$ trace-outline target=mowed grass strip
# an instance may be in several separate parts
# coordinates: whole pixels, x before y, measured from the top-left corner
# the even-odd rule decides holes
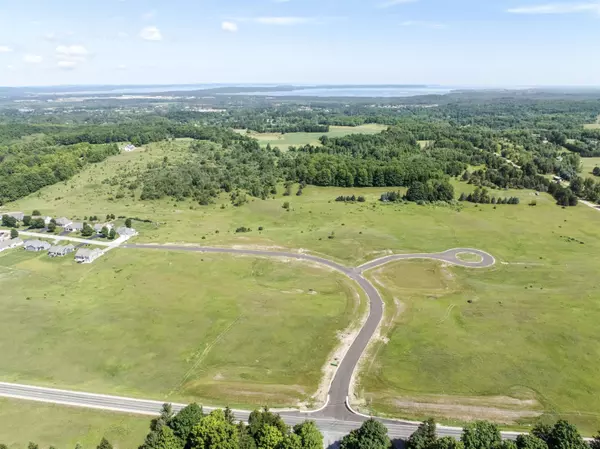
[[[348,326],[355,316],[358,302],[353,284],[343,276],[308,264],[252,258],[150,250],[117,249],[90,265],[76,265],[71,258],[53,259],[44,254],[33,254],[20,250],[6,251],[0,255],[0,280],[2,313],[0,317],[1,380],[176,401],[195,401],[223,405],[293,405],[314,395],[321,377],[321,370],[338,341],[337,334]]]
[[[2,428],[0,432],[0,443],[6,445],[11,449],[21,449],[27,447],[29,442],[35,442],[41,447],[74,447],[78,443],[87,448],[96,447],[104,436],[116,447],[125,448],[134,448],[143,443],[145,436],[148,432],[151,417],[132,415],[31,402],[6,399],[0,398],[0,419],[2,423]]]
[[[591,178],[598,181],[600,178],[593,175],[593,169],[596,167],[600,167],[600,157],[593,158],[581,158],[582,166],[581,176],[588,178]]]

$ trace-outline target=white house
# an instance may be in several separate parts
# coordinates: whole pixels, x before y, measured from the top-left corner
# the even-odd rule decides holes
[[[74,246],[69,244],[70,245],[62,246],[52,246],[49,250],[48,255],[51,257],[61,257],[73,252],[75,250]]]
[[[120,236],[133,236],[138,235],[137,231],[135,229],[122,226],[123,227],[119,227],[116,231]]]
[[[24,249],[27,251],[37,252],[50,249],[51,245],[47,242],[39,240],[28,240],[24,242]]]
[[[102,229],[105,227],[109,230],[108,231],[112,230],[114,226],[110,223],[107,223],[103,224],[95,224],[93,227],[97,234],[101,234]]]
[[[6,231],[0,230],[0,242],[10,239],[10,231]]]
[[[56,222],[57,226],[64,227],[71,224],[72,222],[72,221],[64,217],[62,217],[57,219],[56,218]]]
[[[135,150],[137,148],[134,145],[130,144],[128,145],[127,145],[122,149],[126,152],[130,152]]]
[[[45,216],[33,216],[30,218],[35,219],[43,218],[45,225],[47,225],[51,222],[52,218],[53,217]]]
[[[0,252],[2,252],[5,250],[17,247],[23,245],[23,241],[21,239],[17,238],[16,239],[0,241]]]
[[[83,223],[79,222],[72,222],[68,224],[64,226],[63,226],[65,231],[73,232],[78,231],[82,231],[84,226]]]
[[[101,250],[96,248],[92,249],[84,248],[80,248],[75,255],[75,260],[79,263],[91,263],[102,255],[103,253]]]

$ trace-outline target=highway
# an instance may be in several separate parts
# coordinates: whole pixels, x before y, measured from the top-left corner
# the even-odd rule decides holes
[[[178,245],[146,244],[125,244],[121,248],[154,250],[228,254],[258,257],[281,258],[301,260],[319,264],[335,270],[355,281],[369,298],[369,315],[338,367],[330,385],[327,401],[322,408],[314,412],[280,411],[281,415],[287,423],[292,425],[307,419],[315,420],[322,431],[343,434],[359,426],[367,417],[352,410],[348,402],[349,389],[357,366],[371,339],[376,332],[382,320],[384,304],[380,294],[368,279],[363,276],[364,272],[397,260],[416,259],[430,259],[470,268],[486,268],[495,264],[495,259],[489,254],[477,249],[459,248],[438,253],[398,254],[391,255],[368,262],[358,267],[347,267],[337,262],[321,257],[302,253]],[[0,382],[0,396],[21,399],[129,413],[156,415],[162,405],[160,401],[129,398]],[[392,420],[381,420],[388,426],[390,438],[405,438],[414,432],[418,423]],[[461,433],[461,428],[443,427],[439,426],[439,435],[457,436]],[[458,258],[462,254],[476,254],[480,261],[465,261]],[[246,420],[250,411],[235,410],[237,419]],[[184,404],[173,404],[174,410],[179,410]],[[509,437],[514,434],[507,433],[504,437]],[[205,406],[206,411],[213,410]]]

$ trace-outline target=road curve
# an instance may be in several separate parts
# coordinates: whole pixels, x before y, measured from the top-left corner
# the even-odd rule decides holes
[[[489,254],[477,249],[459,248],[439,253],[405,254],[390,255],[367,263],[357,268],[350,268],[325,258],[317,256],[299,253],[261,250],[208,247],[199,247],[180,245],[143,244],[130,244],[122,246],[126,248],[147,249],[229,254],[264,257],[288,258],[313,262],[332,268],[357,282],[369,299],[369,315],[352,344],[343,358],[335,373],[328,392],[328,401],[324,408],[315,413],[314,416],[339,420],[356,420],[358,415],[347,406],[347,402],[352,378],[361,357],[378,328],[383,317],[383,310],[384,304],[380,294],[370,281],[365,278],[362,273],[367,270],[398,260],[423,258],[436,260],[466,267],[477,268],[489,267],[495,263],[495,259]],[[462,253],[472,253],[480,256],[481,260],[477,262],[464,262],[457,257]]]
[[[300,253],[242,249],[153,244],[127,244],[120,247],[125,248],[228,254],[261,257],[286,258],[307,261],[323,265],[338,271],[358,283],[369,299],[369,315],[362,328],[338,367],[330,386],[327,405],[315,412],[281,411],[281,416],[287,424],[294,425],[306,419],[314,420],[322,431],[342,435],[360,426],[367,417],[352,410],[348,404],[348,393],[353,374],[368,344],[378,328],[383,316],[383,301],[378,291],[362,274],[366,271],[397,260],[414,259],[433,259],[456,265],[473,268],[485,268],[493,265],[496,261],[490,254],[474,249],[454,249],[439,253],[405,254],[390,255],[364,264],[356,268],[351,268],[322,257]],[[131,398],[0,382],[0,397],[4,397],[129,413],[155,415],[159,413],[162,403],[158,401]],[[380,419],[386,424],[391,438],[407,438],[416,430],[418,423],[407,421]],[[459,437],[462,428],[438,426],[438,435]],[[479,255],[482,260],[475,262],[462,261],[457,256],[462,253],[473,253]],[[247,420],[249,411],[235,410],[236,419]],[[502,437],[514,439],[518,433],[505,432]],[[172,404],[176,412],[184,407],[184,404]],[[204,407],[206,411],[214,410],[209,407]]]

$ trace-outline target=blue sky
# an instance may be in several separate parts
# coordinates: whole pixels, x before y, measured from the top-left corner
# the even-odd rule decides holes
[[[234,83],[399,83],[494,86],[552,85],[600,85],[600,0],[567,1],[555,3],[535,0],[113,0],[0,0],[0,86],[73,84]]]

